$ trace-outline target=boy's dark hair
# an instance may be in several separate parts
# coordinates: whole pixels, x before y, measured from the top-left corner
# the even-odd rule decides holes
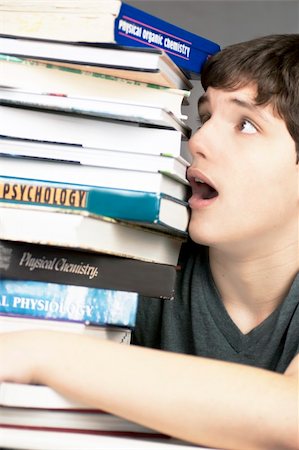
[[[257,87],[257,95],[255,100],[257,105],[264,105],[271,104],[280,117],[284,119],[288,130],[296,144],[297,158],[297,164],[299,160],[299,34],[285,34],[281,35],[269,35],[229,46],[210,58],[204,66],[201,76],[201,80],[204,90],[210,87],[232,90],[242,87],[253,82]]]

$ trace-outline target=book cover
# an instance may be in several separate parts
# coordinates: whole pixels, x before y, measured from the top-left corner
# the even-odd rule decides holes
[[[51,111],[40,111],[1,105],[0,110],[1,117],[0,128],[0,134],[7,137],[32,140],[40,142],[59,143],[80,146],[86,148],[103,149],[145,154],[179,156],[181,155],[181,142],[183,137],[180,131],[142,126],[142,124],[130,122],[100,120],[92,117],[85,117],[63,113],[58,113]],[[184,159],[190,160],[190,155],[185,154]]]
[[[0,155],[1,176],[11,178],[13,174],[16,178],[23,178],[25,173],[28,180],[36,181],[42,183],[52,182],[59,183],[73,184],[105,188],[121,189],[142,192],[159,192],[179,200],[186,201],[189,195],[190,189],[186,179],[185,183],[172,176],[157,172],[146,172],[146,171],[122,169],[79,164],[74,162],[70,162],[50,160],[44,160],[37,158],[25,158],[7,155]]]
[[[15,208],[8,204],[0,207],[0,239],[56,246],[60,247],[71,248],[108,254],[162,264],[177,265],[181,247],[186,238],[182,236],[175,235],[136,225],[126,222],[122,222],[109,218],[101,218],[74,214],[69,212],[53,211],[45,208],[41,210],[33,206],[29,208],[19,205]]]
[[[116,3],[111,1],[108,7],[101,2],[97,2],[78,8],[73,5],[55,6],[50,7],[43,3],[43,8],[36,4],[39,2],[32,3],[30,11],[24,4],[17,11],[12,4],[1,10],[3,17],[3,29],[2,33],[23,36],[74,41],[107,42],[115,42],[129,46],[136,47],[158,48],[166,52],[175,63],[185,71],[199,74],[203,64],[209,56],[219,51],[219,45],[214,42],[159,18],[144,11],[120,1]]]
[[[45,408],[40,409],[13,407],[0,407],[0,427],[9,427],[25,428],[35,430],[43,429],[49,431],[58,431],[90,434],[97,435],[123,436],[161,438],[166,436],[151,429],[114,415],[98,410],[50,410]]]
[[[70,163],[77,163],[86,166],[103,167],[128,170],[133,170],[149,172],[158,172],[163,173],[177,179],[183,183],[187,183],[186,172],[189,165],[188,161],[181,157],[174,157],[166,155],[151,155],[113,150],[88,148],[87,146],[83,149],[79,146],[40,142],[16,139],[11,139],[4,137],[0,137],[0,154],[14,157],[31,158],[36,158],[47,161],[54,161]]]
[[[70,400],[54,390],[50,386],[20,383],[2,382],[0,385],[0,405],[7,407],[32,408],[36,409],[61,410],[88,410],[89,407],[80,403]]]
[[[123,2],[119,13],[115,23],[115,39],[119,44],[146,47],[159,48],[166,52],[175,63],[186,72],[191,72],[199,74],[204,63],[208,57],[218,52],[220,48],[218,44],[170,23]]]
[[[104,149],[111,151],[122,151],[136,154],[167,155],[174,157],[182,156],[186,160],[191,162],[191,156],[181,144],[183,135],[178,131],[144,126],[130,122],[98,120],[97,118],[77,116],[62,113],[58,114],[52,111],[39,111],[9,106],[0,106],[0,135],[9,138],[36,141],[40,143],[52,143],[69,145],[93,149]]]
[[[32,317],[68,320],[101,325],[110,325],[130,327],[134,327],[135,323],[138,298],[138,293],[104,289],[90,288],[83,286],[65,285],[54,283],[31,281],[0,279],[0,313],[13,314]]]
[[[150,83],[143,83],[114,76],[79,69],[75,70],[64,66],[47,63],[43,61],[12,57],[0,54],[0,85],[4,87],[20,89],[29,91],[36,90],[40,92],[49,92],[53,93],[57,92],[69,96],[114,99],[118,101],[134,101],[145,104],[162,107],[170,111],[179,118],[186,119],[186,116],[182,114],[182,105],[187,105],[190,94],[190,90],[173,89]]]
[[[187,203],[158,192],[146,192],[124,189],[118,189],[59,183],[44,183],[32,180],[15,178],[0,177],[0,203],[31,205],[61,210],[69,210],[79,214],[84,212],[96,215],[110,217],[115,219],[147,225],[160,226],[166,230],[169,227],[182,232],[187,232],[189,217],[189,211]]]
[[[204,449],[204,447],[199,447],[174,439],[142,438],[107,436],[99,436],[87,433],[72,433],[53,431],[24,429],[13,427],[2,427],[0,430],[0,444],[6,448],[24,450],[116,450],[187,450]]]
[[[114,120],[137,123],[150,126],[157,126],[168,129],[179,130],[187,140],[191,135],[191,129],[184,121],[177,117],[169,110],[158,106],[131,101],[117,101],[117,99],[110,99],[98,97],[90,98],[76,96],[71,97],[57,93],[45,93],[25,91],[14,89],[0,87],[0,101],[2,105],[14,106],[38,110],[53,111],[59,113],[66,113],[89,117],[94,117],[103,120]]]
[[[3,312],[5,313],[0,313],[0,332],[3,333],[31,330],[45,330],[84,335],[103,340],[110,340],[121,344],[128,345],[131,343],[131,339],[132,329],[124,327],[93,325],[86,323],[68,320],[54,319],[48,319],[33,317],[27,317],[20,315],[10,314]],[[1,397],[1,382],[0,384],[0,399]]]
[[[87,68],[92,66],[92,72],[96,68],[100,73],[107,73],[114,75],[119,71],[125,71],[120,77],[129,78],[125,75],[129,72],[140,73],[150,73],[153,75],[148,80],[157,80],[156,84],[160,84],[159,79],[163,85],[185,89],[190,89],[192,84],[182,71],[163,50],[148,47],[146,48],[119,45],[119,44],[92,42],[69,42],[52,39],[41,39],[29,37],[4,35],[0,33],[0,53],[6,55],[24,58],[43,60],[54,64],[86,67]],[[132,78],[129,73],[130,80]],[[103,72],[101,68],[105,69]],[[157,74],[160,76],[153,76]]]
[[[12,279],[40,281],[105,289],[113,289],[121,291],[136,292],[147,297],[173,298],[174,294],[176,275],[178,269],[174,266],[146,262],[134,259],[118,257],[111,255],[81,251],[51,246],[29,244],[18,242],[0,240],[0,279]]]

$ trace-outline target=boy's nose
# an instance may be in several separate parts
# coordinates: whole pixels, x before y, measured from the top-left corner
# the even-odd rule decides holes
[[[201,129],[196,130],[189,140],[188,145],[189,151],[193,157],[198,156],[199,156],[206,159],[208,154],[208,149],[207,144],[205,141],[205,139],[203,131],[203,127],[199,128]]]

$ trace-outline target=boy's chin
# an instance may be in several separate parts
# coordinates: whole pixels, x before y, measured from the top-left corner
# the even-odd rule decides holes
[[[203,225],[199,226],[197,221],[197,223],[196,223],[191,220],[188,229],[189,235],[193,242],[203,245],[208,246],[214,243],[215,243],[215,235],[213,239],[213,237],[211,231],[208,226],[205,228]]]

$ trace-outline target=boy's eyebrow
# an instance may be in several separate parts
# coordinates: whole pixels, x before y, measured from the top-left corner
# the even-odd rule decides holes
[[[249,110],[253,112],[258,114],[263,120],[268,121],[266,117],[256,104],[252,103],[252,102],[237,98],[233,98],[228,100],[228,102]],[[198,104],[198,108],[199,114],[201,109],[204,105],[209,103],[209,97],[205,94],[203,94],[200,98],[199,96]]]
[[[268,121],[266,117],[263,113],[258,107],[257,105],[251,102],[237,98],[233,98],[228,101],[231,103],[236,104],[236,105],[249,110],[253,112],[258,114],[263,120]]]

